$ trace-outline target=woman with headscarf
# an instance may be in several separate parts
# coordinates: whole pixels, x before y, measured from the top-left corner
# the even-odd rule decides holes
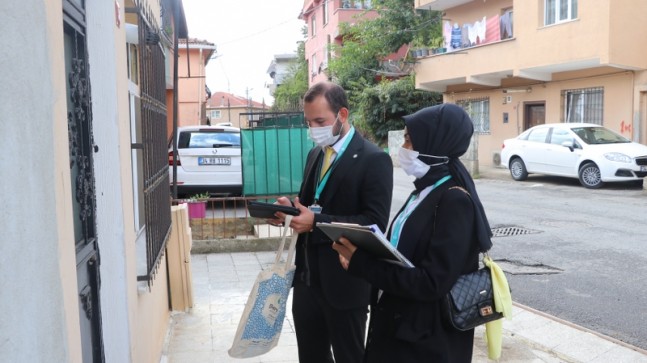
[[[460,331],[453,328],[444,319],[442,300],[460,276],[479,269],[479,252],[488,250],[491,246],[491,231],[472,178],[459,159],[467,150],[473,133],[473,123],[464,110],[453,104],[443,104],[426,108],[405,117],[404,142],[399,152],[400,165],[406,173],[416,177],[414,183],[415,189],[394,219],[387,235],[390,241],[416,267],[408,268],[381,260],[363,249],[358,249],[345,237],[332,245],[339,254],[342,265],[350,274],[364,278],[373,285],[370,323],[364,362],[369,363],[386,362],[390,363],[421,362],[471,362],[472,356],[474,330]]]

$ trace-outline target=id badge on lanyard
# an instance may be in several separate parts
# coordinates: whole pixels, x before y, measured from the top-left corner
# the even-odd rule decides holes
[[[322,209],[322,207],[315,202],[316,203],[311,205],[307,208],[310,210],[314,213],[317,214],[321,213]]]

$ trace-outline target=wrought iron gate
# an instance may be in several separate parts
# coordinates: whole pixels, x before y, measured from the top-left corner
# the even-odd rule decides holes
[[[87,61],[85,1],[81,0],[63,0],[65,61],[67,89],[68,129],[72,199],[71,203],[74,215],[74,240],[76,253],[77,285],[79,296],[79,316],[81,335],[83,362],[104,362],[101,322],[100,299],[99,252],[96,231],[96,200],[93,167],[93,150],[92,121],[88,59]]]

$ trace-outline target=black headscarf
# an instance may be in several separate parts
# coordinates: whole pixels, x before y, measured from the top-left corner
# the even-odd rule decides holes
[[[477,192],[472,178],[463,164],[459,159],[468,149],[473,132],[473,123],[468,114],[459,106],[448,103],[424,108],[410,115],[404,116],[406,127],[413,149],[421,154],[425,154],[437,156],[445,156],[449,158],[449,162],[443,165],[431,166],[430,170],[421,178],[415,180],[414,184],[418,192],[434,183],[446,175],[451,175],[457,184],[468,190],[475,207],[475,214],[476,230],[481,251],[488,251],[492,245],[491,239],[492,233],[483,207]],[[424,157],[419,157],[420,160],[428,164],[435,164],[443,161],[443,159]]]

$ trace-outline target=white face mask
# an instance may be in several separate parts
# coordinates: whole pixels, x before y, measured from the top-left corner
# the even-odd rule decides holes
[[[422,177],[430,170],[431,166],[435,166],[449,163],[449,158],[444,156],[438,156],[422,154],[416,151],[400,147],[398,155],[401,168],[405,171],[406,174],[418,178],[418,179]],[[445,161],[438,163],[431,164],[427,164],[418,159],[418,156],[446,159]]]
[[[337,117],[333,125],[318,127],[309,127],[308,132],[310,139],[316,144],[321,147],[323,147],[335,144],[339,140],[341,133],[341,126],[338,135],[333,135],[333,128],[339,121],[339,117]]]

